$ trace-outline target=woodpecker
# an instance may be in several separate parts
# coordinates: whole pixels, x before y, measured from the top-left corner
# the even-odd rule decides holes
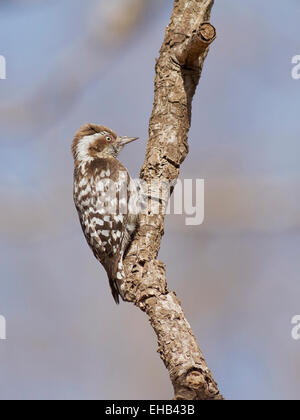
[[[101,125],[87,123],[76,132],[72,145],[72,152],[74,160],[74,178],[73,195],[81,226],[88,244],[97,259],[104,267],[107,273],[112,294],[115,302],[119,303],[120,288],[121,282],[125,277],[123,265],[123,258],[137,228],[139,208],[139,193],[127,170],[117,158],[124,146],[138,139],[137,137],[120,137],[114,131]]]

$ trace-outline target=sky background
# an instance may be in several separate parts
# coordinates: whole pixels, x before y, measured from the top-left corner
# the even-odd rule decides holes
[[[73,163],[70,148],[74,132],[86,121],[104,124],[122,135],[139,136],[141,140],[122,152],[121,159],[133,176],[138,176],[144,158],[149,117],[152,109],[154,66],[173,5],[172,0],[59,0],[9,0],[0,3],[0,52],[7,60],[7,80],[0,80],[0,191],[1,195],[0,242],[0,313],[7,319],[7,341],[0,341],[0,399],[170,399],[173,395],[167,372],[156,351],[156,338],[144,314],[129,304],[114,305],[104,271],[86,245],[72,200]],[[179,296],[197,339],[222,393],[227,399],[300,399],[300,342],[291,338],[291,318],[300,312],[300,220],[299,109],[300,81],[291,79],[292,56],[300,54],[300,5],[298,0],[282,2],[252,0],[242,1],[215,1],[211,19],[219,35],[210,50],[193,104],[192,126],[189,137],[190,152],[182,167],[180,178],[205,178],[205,220],[202,226],[186,226],[182,216],[168,216],[160,257],[167,264],[168,286]]]

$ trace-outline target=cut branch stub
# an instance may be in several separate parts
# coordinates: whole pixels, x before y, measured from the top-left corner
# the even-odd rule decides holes
[[[216,31],[213,25],[208,22],[202,23],[197,31],[194,31],[190,38],[187,39],[185,43],[181,44],[181,45],[175,55],[178,62],[181,66],[193,66],[197,64],[199,60],[199,58],[209,46],[216,38]]]

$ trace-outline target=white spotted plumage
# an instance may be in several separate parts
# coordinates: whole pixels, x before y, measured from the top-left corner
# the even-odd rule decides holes
[[[81,128],[74,138],[72,147],[75,164],[74,177],[74,200],[85,237],[96,258],[104,267],[108,275],[112,292],[114,299],[118,304],[121,284],[125,276],[123,265],[123,258],[137,225],[138,215],[137,207],[132,211],[132,203],[139,202],[138,191],[132,187],[133,183],[126,168],[115,158],[116,143],[119,138],[115,133],[108,129],[101,130],[101,126],[87,125]],[[109,140],[106,136],[110,137],[110,144],[106,146],[105,139]]]

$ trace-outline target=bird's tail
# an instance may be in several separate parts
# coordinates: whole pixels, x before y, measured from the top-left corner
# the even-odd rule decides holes
[[[121,257],[120,260],[115,263],[114,267],[111,267],[111,265],[109,265],[109,269],[107,271],[110,286],[113,297],[116,303],[119,304],[119,297],[123,298],[123,296],[121,290],[122,281],[124,281],[125,277],[125,273],[123,265],[123,261]]]
[[[119,304],[119,299],[120,293],[118,288],[118,284],[116,280],[115,279],[110,277],[109,280],[109,281],[111,292],[116,303],[117,304]]]

